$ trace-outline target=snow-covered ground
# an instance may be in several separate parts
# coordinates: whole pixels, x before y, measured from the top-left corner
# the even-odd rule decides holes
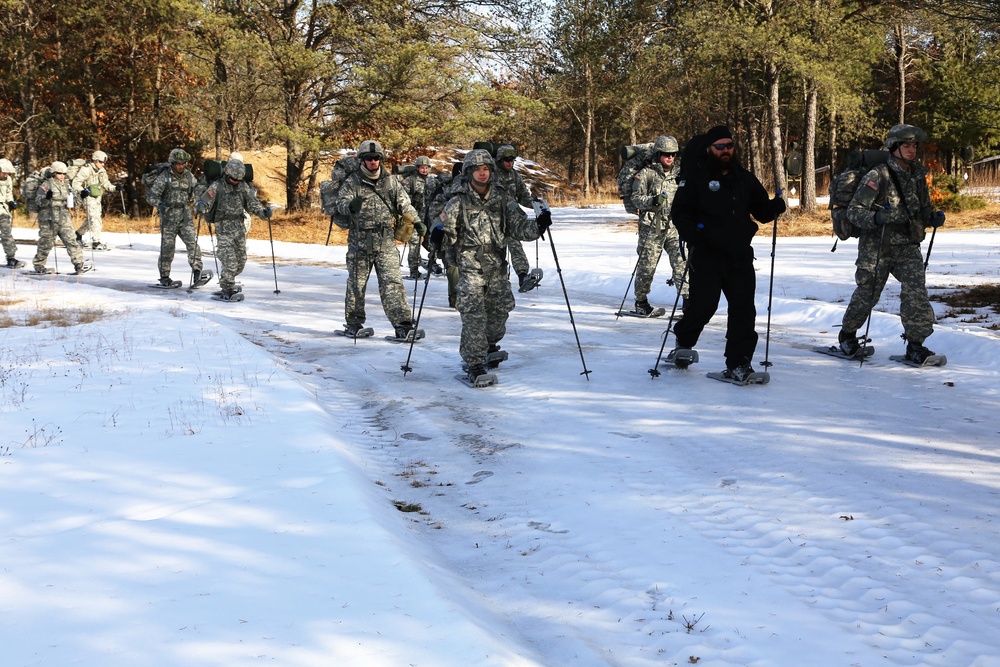
[[[622,209],[554,209],[555,243],[583,352],[580,356],[548,242],[537,249],[546,276],[539,290],[517,297],[503,346],[510,354],[495,388],[476,390],[457,382],[459,315],[447,308],[444,279],[431,279],[421,322],[428,337],[416,345],[404,378],[408,347],[383,340],[390,331],[372,283],[367,306],[376,337],[356,342],[331,334],[342,325],[345,248],[275,243],[276,271],[267,242],[252,242],[242,305],[211,301],[212,285],[194,293],[148,289],[156,275],[157,236],[107,235],[118,249],[97,255],[97,270],[82,277],[0,273],[0,320],[69,309],[97,320],[69,327],[11,326],[0,329],[0,636],[4,666],[126,665],[140,667],[273,665],[636,667],[671,665],[991,667],[1000,664],[1000,418],[1000,338],[996,332],[948,318],[927,344],[950,360],[945,368],[914,369],[887,360],[901,350],[897,284],[892,280],[870,324],[875,357],[863,367],[812,352],[811,346],[832,343],[853,283],[854,241],[830,253],[831,239],[777,239],[770,337],[766,338],[771,239],[768,227],[758,237],[758,362],[772,361],[770,385],[737,387],[705,378],[723,367],[724,307],[700,340],[701,364],[650,378],[667,320],[615,319],[635,262],[634,234],[622,230]],[[935,288],[998,282],[1000,231],[938,233],[927,280]],[[662,267],[650,301],[669,308],[674,301]],[[187,279],[185,257],[178,253],[173,277]]]

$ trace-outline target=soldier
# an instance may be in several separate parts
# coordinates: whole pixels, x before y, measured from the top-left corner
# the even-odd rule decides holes
[[[654,145],[652,163],[638,172],[632,192],[632,204],[641,212],[638,224],[639,236],[637,248],[638,260],[634,279],[635,312],[647,316],[654,312],[647,298],[650,290],[654,274],[663,250],[667,251],[672,270],[672,283],[685,303],[689,293],[685,271],[686,267],[677,230],[671,221],[670,210],[677,188],[679,165],[676,160],[679,147],[675,137],[667,135],[658,137]]]
[[[245,219],[247,212],[265,220],[270,219],[272,212],[271,208],[265,208],[255,196],[255,191],[244,180],[246,169],[244,163],[231,155],[223,171],[223,177],[210,185],[198,204],[199,210],[204,212],[207,222],[216,224],[217,236],[217,254],[222,265],[219,283],[221,290],[220,299],[226,301],[242,301],[242,296],[234,298],[241,290],[236,283],[236,277],[242,273],[247,259],[246,248],[247,229]]]
[[[527,208],[532,208],[531,193],[523,179],[514,168],[517,152],[512,145],[506,144],[500,146],[497,150],[497,165],[495,177],[511,198],[519,204]],[[518,278],[520,291],[528,291],[535,287],[537,283],[526,285],[529,276],[530,266],[524,250],[519,240],[510,239],[509,247],[511,263]]]
[[[109,250],[110,248],[101,241],[103,227],[102,222],[102,197],[104,192],[116,192],[116,186],[110,182],[105,167],[108,157],[103,151],[97,150],[92,155],[92,159],[82,166],[72,180],[71,186],[74,192],[78,194],[80,202],[86,216],[84,224],[76,230],[76,236],[79,243],[83,244],[83,234],[90,230],[92,250]]]
[[[73,205],[73,195],[70,183],[66,181],[67,165],[60,161],[54,161],[49,169],[50,175],[38,188],[35,201],[38,211],[39,236],[37,250],[33,263],[36,273],[48,273],[45,264],[48,256],[54,245],[57,236],[62,240],[71,259],[76,274],[81,274],[88,270],[84,263],[82,250],[76,239],[69,210]]]
[[[385,155],[380,142],[365,139],[358,148],[359,168],[347,177],[339,190],[337,207],[339,212],[350,219],[347,256],[348,276],[345,300],[345,335],[356,336],[363,330],[366,319],[365,308],[365,294],[367,283],[373,267],[377,277],[383,310],[394,328],[396,337],[405,340],[413,329],[411,314],[401,276],[396,248],[395,227],[398,220],[404,224],[412,224],[422,237],[427,228],[416,218],[416,212],[398,179],[382,167]]]
[[[168,159],[170,168],[163,171],[157,176],[147,194],[147,202],[159,211],[161,232],[161,243],[158,265],[161,286],[171,286],[170,271],[176,248],[176,240],[178,235],[186,246],[188,262],[192,270],[192,285],[198,284],[201,280],[203,264],[202,257],[195,230],[191,207],[194,200],[194,191],[198,181],[187,167],[192,157],[181,148],[175,148],[170,153]]]
[[[944,224],[944,213],[932,211],[926,180],[926,169],[915,160],[919,143],[926,141],[926,133],[919,127],[902,124],[891,127],[884,143],[890,155],[887,162],[876,166],[865,175],[848,208],[848,220],[860,230],[855,279],[857,285],[843,318],[839,339],[841,352],[850,356],[862,354],[857,331],[868,318],[891,274],[900,282],[900,315],[907,343],[905,354],[907,360],[921,365],[933,353],[922,344],[933,332],[935,317],[926,288],[924,263],[920,247],[927,227],[937,228]]]
[[[440,215],[451,196],[457,192],[461,180],[462,162],[453,163],[451,174],[432,175],[428,180],[425,189],[426,197],[424,222],[428,229],[441,226]],[[456,308],[458,278],[459,274],[454,245],[437,249],[437,256],[441,258],[444,265],[448,283],[447,294],[450,308]]]
[[[417,213],[417,220],[424,220],[423,212],[425,205],[425,192],[431,165],[430,159],[425,156],[420,156],[414,161],[415,169],[403,179],[403,187]],[[409,278],[416,280],[421,276],[419,270],[421,262],[420,251],[422,238],[415,229],[408,242],[408,256]],[[441,267],[436,263],[427,267],[429,272],[441,274]]]
[[[551,215],[546,211],[535,221],[528,219],[524,212],[502,187],[495,187],[492,178],[496,166],[488,151],[475,148],[465,156],[458,191],[448,202],[441,216],[441,229],[435,229],[435,235],[445,247],[455,245],[459,269],[457,306],[462,318],[460,353],[466,365],[469,381],[473,383],[486,372],[485,364],[486,356],[499,351],[498,343],[505,334],[505,324],[515,304],[509,283],[506,250],[510,240],[529,241],[538,238],[551,225]]]
[[[6,255],[6,267],[13,269],[22,268],[26,263],[15,258],[17,247],[16,242],[12,234],[12,211],[17,207],[17,203],[14,199],[13,179],[16,172],[12,163],[7,158],[0,158],[0,242]]]

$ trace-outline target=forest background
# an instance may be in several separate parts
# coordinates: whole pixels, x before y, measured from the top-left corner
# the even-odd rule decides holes
[[[140,174],[178,145],[195,154],[217,156],[278,145],[285,148],[284,198],[290,212],[316,205],[318,181],[327,179],[331,153],[370,137],[380,140],[398,164],[441,147],[471,147],[476,140],[512,143],[526,156],[562,174],[588,198],[614,192],[621,148],[668,132],[683,142],[719,122],[734,128],[745,164],[771,188],[787,189],[786,158],[794,149],[802,159],[801,206],[806,212],[816,208],[817,174],[830,173],[849,148],[878,148],[889,126],[902,122],[919,125],[930,134],[921,158],[944,177],[958,180],[972,156],[996,155],[1000,141],[1000,4],[992,0],[555,0],[551,2],[432,0],[77,0],[72,4],[0,0],[0,153],[28,170],[55,160],[89,156],[96,148],[111,154],[111,172],[126,173],[127,209],[137,211]]]

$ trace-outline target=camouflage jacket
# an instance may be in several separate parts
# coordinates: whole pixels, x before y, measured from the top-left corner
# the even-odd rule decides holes
[[[919,164],[914,164],[912,172],[905,171],[892,156],[887,162],[876,166],[864,176],[848,208],[848,220],[861,230],[861,235],[874,234],[881,236],[882,231],[875,222],[875,214],[878,209],[889,208],[891,212],[890,222],[885,231],[887,242],[891,245],[920,243],[925,237],[925,228],[930,226],[933,213],[926,180],[927,170]]]
[[[222,227],[228,222],[240,221],[239,228],[245,230],[243,224],[246,212],[266,220],[265,208],[255,196],[255,191],[246,181],[240,181],[234,186],[229,184],[225,178],[220,178],[209,185],[199,202],[199,208],[206,212],[205,219]]]
[[[50,176],[38,188],[35,200],[38,210],[40,220],[49,221],[53,220],[57,213],[66,211],[68,200],[71,194],[71,184],[64,179],[60,180]],[[49,192],[53,193],[51,199],[47,196]]]
[[[680,171],[679,163],[677,159],[668,173],[660,162],[656,162],[642,169],[635,178],[631,199],[634,206],[641,212],[654,214],[646,217],[648,222],[655,221],[657,229],[665,229],[665,222],[669,222],[671,205],[677,190],[677,177]],[[662,206],[657,207],[657,198],[660,193],[667,194],[666,199]]]
[[[6,178],[0,180],[0,215],[9,215],[10,211],[8,205],[14,198],[14,192],[13,179],[8,173]]]
[[[197,184],[196,178],[187,168],[179,175],[172,166],[160,173],[150,187],[147,197],[147,203],[154,207],[162,206],[168,209],[181,209],[189,206],[194,199],[194,191]]]
[[[519,204],[528,208],[532,208],[531,197],[531,192],[518,172],[514,169],[507,171],[502,167],[498,167],[495,171],[496,179],[512,198]]]
[[[503,262],[506,255],[508,240],[530,241],[539,237],[537,225],[501,187],[490,187],[485,196],[478,194],[463,178],[441,214],[444,234],[443,243],[445,247],[455,244],[459,254],[473,250],[481,270],[488,254],[494,263]]]
[[[337,211],[352,220],[354,230],[379,230],[385,233],[392,233],[397,219],[408,214],[416,219],[417,213],[404,189],[396,177],[382,168],[376,180],[369,178],[359,170],[350,175],[338,191]],[[357,214],[352,213],[349,207],[355,197],[362,197],[361,208]]]
[[[116,192],[116,187],[110,181],[105,168],[96,168],[92,161],[88,161],[85,165],[81,167],[72,180],[72,185],[73,191],[78,193],[84,189],[98,184],[104,192]]]
[[[420,175],[419,172],[414,171],[406,176],[403,180],[403,187],[409,198],[412,205],[417,212],[418,219],[422,219],[422,213],[426,203],[424,198],[426,190],[426,185],[429,177]]]

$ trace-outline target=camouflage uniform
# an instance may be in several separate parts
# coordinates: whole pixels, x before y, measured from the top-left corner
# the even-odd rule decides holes
[[[99,151],[94,153],[91,161],[82,166],[72,180],[73,191],[79,195],[81,207],[86,215],[86,221],[76,231],[77,239],[82,239],[83,234],[90,230],[93,248],[98,249],[104,247],[101,240],[103,227],[102,220],[102,197],[104,192],[116,192],[116,186],[110,182],[107,173],[102,163],[99,167],[96,162],[106,162],[107,155]],[[80,192],[87,188],[91,194],[86,196]]]
[[[461,181],[451,174],[444,175],[430,175],[424,190],[428,193],[433,192],[440,186],[440,192],[434,197],[433,201],[425,201],[425,223],[429,231],[442,225],[440,217],[449,198],[456,193]],[[444,265],[448,284],[448,299],[450,308],[455,308],[457,301],[457,289],[459,273],[456,253],[453,245],[445,246],[443,245],[438,255]]]
[[[159,211],[161,234],[161,243],[158,264],[160,279],[169,279],[176,248],[176,240],[179,235],[186,248],[188,262],[194,272],[199,272],[203,269],[202,256],[193,221],[191,206],[194,200],[194,191],[198,181],[187,167],[179,175],[173,165],[160,173],[149,190],[147,202]]]
[[[425,204],[424,197],[425,189],[428,178],[415,170],[404,178],[402,183],[404,190],[408,196],[413,207],[417,211],[417,220],[423,220],[423,211]],[[416,228],[413,233],[408,241],[407,247],[408,251],[408,267],[412,277],[418,277],[421,260],[421,236]]]
[[[919,345],[932,334],[935,317],[926,289],[924,264],[920,246],[933,215],[926,180],[926,169],[914,163],[910,172],[900,166],[894,156],[887,163],[876,166],[865,175],[848,209],[848,220],[861,230],[858,245],[855,280],[857,285],[843,318],[842,335],[854,334],[867,320],[885,285],[890,274],[900,282],[900,315],[906,340]],[[882,226],[875,223],[876,210],[890,208],[890,223]]]
[[[470,367],[481,366],[487,353],[503,338],[509,313],[515,306],[508,275],[506,252],[510,240],[529,241],[539,238],[538,227],[503,189],[492,184],[483,196],[475,191],[470,183],[472,169],[467,166],[476,159],[484,160],[493,168],[492,160],[485,150],[473,150],[465,159],[466,166],[455,195],[448,201],[442,214],[444,247],[455,245],[459,269],[457,304],[462,320],[460,355]]]
[[[14,202],[14,196],[13,175],[15,171],[13,166],[7,159],[0,159],[0,240],[7,259],[7,264],[11,266],[15,263],[15,258],[17,247],[16,242],[12,234],[12,215],[10,204]]]
[[[44,271],[46,261],[57,237],[62,240],[76,270],[80,271],[83,266],[83,254],[73,229],[71,215],[67,206],[72,195],[71,184],[64,179],[58,179],[54,174],[58,169],[56,164],[62,164],[60,172],[65,174],[65,164],[56,163],[50,168],[53,174],[38,187],[35,202],[38,209],[39,239],[33,264],[36,271]]]
[[[401,276],[394,232],[397,217],[411,216],[416,220],[416,212],[398,179],[384,169],[380,163],[378,173],[367,172],[362,161],[358,170],[352,173],[342,185],[338,194],[338,212],[352,220],[347,239],[348,247],[346,258],[348,273],[345,302],[345,322],[348,328],[359,327],[366,322],[365,295],[367,283],[373,267],[377,276],[380,297],[386,317],[397,331],[411,328],[411,314]],[[376,145],[380,154],[382,148],[377,142],[365,141],[361,146]],[[352,202],[360,206],[356,213],[351,210]]]
[[[236,285],[236,277],[244,271],[247,257],[246,248],[247,228],[245,219],[247,212],[262,219],[270,219],[270,210],[265,208],[255,196],[256,192],[243,178],[245,171],[243,162],[229,158],[223,176],[212,183],[199,201],[199,209],[211,212],[205,218],[216,226],[216,253],[222,266],[219,286],[224,293],[234,292]],[[234,186],[229,179],[238,181]]]
[[[638,260],[635,273],[634,290],[636,302],[645,302],[650,291],[653,278],[663,250],[667,252],[672,270],[672,282],[683,299],[688,298],[688,287],[685,274],[686,262],[682,254],[678,232],[670,217],[670,210],[677,188],[677,177],[681,168],[676,161],[668,173],[659,161],[655,161],[637,174],[632,194],[632,203],[641,212],[638,224],[639,238],[637,248]],[[667,196],[658,203],[660,193]]]
[[[508,170],[503,164],[502,159],[505,155],[511,157],[516,157],[516,150],[511,145],[504,145],[497,149],[498,164],[495,170],[495,179],[506,191],[510,197],[523,207],[532,208],[531,193],[520,174],[512,167]],[[520,241],[511,238],[508,245],[511,263],[521,283],[530,271],[530,265]]]

